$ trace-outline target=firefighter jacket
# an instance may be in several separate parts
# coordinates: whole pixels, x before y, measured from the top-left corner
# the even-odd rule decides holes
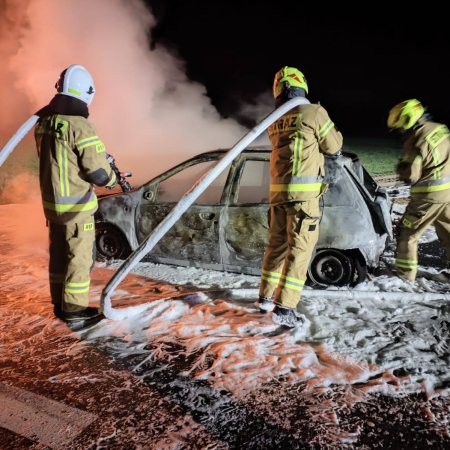
[[[60,224],[66,224],[92,216],[97,209],[97,199],[93,185],[112,187],[118,182],[106,158],[105,146],[97,135],[94,125],[84,117],[75,115],[53,114],[41,117],[35,129],[35,136],[40,162],[39,178],[43,205],[45,216],[49,221]]]
[[[418,122],[411,130],[407,132],[403,147],[401,160],[397,166],[397,171],[402,181],[411,183],[411,188],[410,190],[412,199],[426,199],[433,203],[445,203],[450,201],[450,134],[448,128],[444,125],[432,122],[422,118]]]
[[[296,107],[284,115],[268,128],[268,132],[272,145],[272,151],[270,165],[271,176],[270,193],[270,204],[276,204],[294,201],[305,201],[320,196],[326,187],[323,183],[324,171],[324,154],[334,155],[341,149],[343,141],[342,135],[335,127],[326,110],[320,104],[304,104]]]

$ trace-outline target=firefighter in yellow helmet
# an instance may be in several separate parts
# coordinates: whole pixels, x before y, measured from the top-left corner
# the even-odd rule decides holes
[[[387,126],[402,133],[403,141],[402,155],[397,167],[397,172],[401,180],[411,185],[410,192],[411,199],[401,220],[396,254],[395,267],[396,274],[402,278],[414,281],[417,275],[418,259],[418,240],[428,226],[434,225],[439,239],[446,249],[448,258],[450,258],[450,135],[447,126],[432,121],[419,100],[411,99],[399,103],[390,110],[387,122]]]
[[[88,119],[89,113],[88,107],[92,101],[95,91],[93,79],[86,69],[79,65],[71,65],[62,72],[56,84],[57,93],[47,106],[36,113],[40,118],[35,129],[35,137],[39,159],[39,173],[42,203],[49,230],[49,277],[51,297],[55,316],[65,321],[71,328],[76,329],[100,320],[104,317],[97,308],[89,307],[90,272],[94,264],[95,252],[95,236],[94,213],[97,209],[97,200],[93,185],[111,188],[117,183],[116,177],[107,160],[105,146],[98,136],[94,126]]]
[[[307,275],[307,271],[319,234],[320,211],[319,200],[325,189],[323,182],[324,170],[324,154],[337,155],[342,147],[343,141],[341,133],[336,129],[327,112],[321,105],[309,103],[305,98],[307,104],[300,105],[289,111],[268,128],[268,133],[272,144],[269,223],[269,238],[262,264],[258,306],[262,312],[273,310],[272,318],[275,323],[291,327],[295,327],[305,322],[304,316],[297,314],[296,310]],[[276,73],[273,88],[276,107],[297,96],[307,97],[308,85],[302,72],[295,68],[286,66]]]

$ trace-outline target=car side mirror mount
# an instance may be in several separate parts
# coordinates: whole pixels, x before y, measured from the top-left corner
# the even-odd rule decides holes
[[[149,201],[154,201],[156,196],[155,195],[155,191],[151,190],[145,190],[143,194],[143,198]]]

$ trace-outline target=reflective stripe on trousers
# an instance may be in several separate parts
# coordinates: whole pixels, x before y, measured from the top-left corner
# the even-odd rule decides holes
[[[436,232],[441,243],[446,249],[448,258],[450,258],[450,203],[432,203],[425,200],[420,200],[412,199],[408,205],[401,221],[400,232],[397,244],[397,248],[395,266],[400,275],[410,280],[414,281],[417,275],[418,261],[418,242],[428,226],[434,225]]]
[[[94,263],[95,233],[94,218],[90,217],[81,221],[64,225],[49,223],[50,245],[49,251],[50,255],[49,266],[50,289],[53,304],[60,305],[64,311],[76,311],[89,305],[90,272]]]
[[[302,290],[307,276],[307,272],[314,248],[318,240],[320,212],[319,205],[319,197],[312,200],[271,206],[269,213],[269,240],[264,255],[261,273],[261,281],[259,295],[267,298],[274,297],[275,302],[287,307],[295,308],[300,300]]]

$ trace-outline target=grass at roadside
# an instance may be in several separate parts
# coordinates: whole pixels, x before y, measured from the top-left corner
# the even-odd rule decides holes
[[[395,167],[400,156],[400,146],[394,141],[375,140],[369,139],[365,140],[361,139],[345,139],[345,142],[343,150],[357,154],[367,171],[373,176],[392,174],[395,174]]]

